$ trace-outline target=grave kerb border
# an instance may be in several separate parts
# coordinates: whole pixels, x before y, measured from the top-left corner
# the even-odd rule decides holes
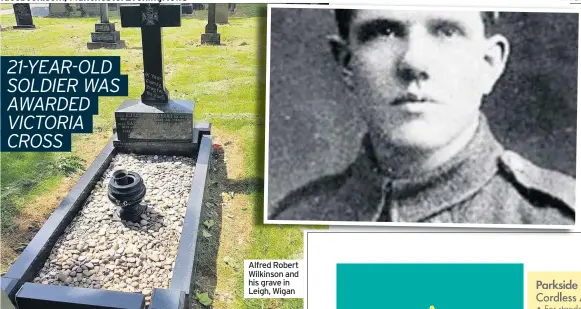
[[[41,289],[45,286],[51,288],[55,286],[29,283],[43,266],[53,247],[66,228],[70,224],[113,159],[119,152],[113,145],[113,136],[107,144],[45,223],[8,271],[1,279],[1,287],[9,297],[13,304],[19,291],[26,286]],[[187,300],[190,293],[190,283],[194,274],[195,252],[198,232],[207,183],[207,176],[210,169],[212,149],[212,136],[207,132],[195,130],[202,137],[194,136],[196,141],[201,140],[198,149],[195,169],[194,173],[181,234],[169,289],[154,289],[151,300],[150,309],[180,309],[187,308]],[[64,286],[58,288],[67,289],[72,293],[79,288]],[[109,298],[102,298],[104,306]],[[116,292],[120,295],[135,293]],[[106,290],[87,289],[87,290],[104,291]]]

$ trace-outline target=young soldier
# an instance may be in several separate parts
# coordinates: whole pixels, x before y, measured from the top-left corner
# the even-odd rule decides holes
[[[342,173],[319,179],[291,193],[278,204],[269,218],[277,220],[416,222],[504,224],[574,224],[575,179],[560,173],[540,168],[517,154],[506,149],[495,139],[480,108],[484,96],[490,93],[504,70],[509,52],[509,43],[504,36],[490,32],[490,26],[498,16],[491,12],[381,10],[335,10],[340,35],[331,39],[332,52],[342,69],[344,82],[357,99],[353,101],[370,130],[363,142],[363,154]]]

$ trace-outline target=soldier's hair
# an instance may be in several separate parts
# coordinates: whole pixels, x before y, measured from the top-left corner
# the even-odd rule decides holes
[[[353,9],[335,9],[335,17],[339,32],[339,34],[343,39],[347,40],[349,37],[349,30],[350,24],[355,15],[357,10]],[[481,12],[481,16],[484,24],[485,32],[485,36],[488,37],[493,34],[493,26],[497,23],[500,16],[499,12],[491,12],[487,11],[485,12]]]

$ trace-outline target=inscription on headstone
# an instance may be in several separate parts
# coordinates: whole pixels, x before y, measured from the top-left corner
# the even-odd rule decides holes
[[[92,42],[114,43],[120,40],[120,35],[118,31],[113,31],[115,32],[95,32],[91,34],[91,38]]]
[[[33,23],[32,15],[30,7],[30,5],[26,3],[22,4],[18,3],[20,4],[15,4],[14,3],[13,8],[15,15],[17,25],[12,28],[17,29],[34,29],[35,25]]]
[[[70,15],[71,11],[67,9],[67,4],[63,3],[50,3],[49,6],[49,14],[52,16],[65,16]]]
[[[145,97],[158,101],[162,102],[166,102],[168,99],[168,95],[167,91],[164,87],[163,83],[163,79],[161,76],[157,76],[153,74],[148,72],[144,72],[145,82]]]
[[[98,23],[96,24],[95,25],[95,31],[98,32],[111,32],[115,31],[115,23]]]
[[[118,139],[128,141],[133,139],[150,140],[190,140],[193,130],[193,120],[191,116],[187,114],[165,113],[151,113],[147,114],[141,113],[118,113],[115,120],[119,123],[117,127]]]

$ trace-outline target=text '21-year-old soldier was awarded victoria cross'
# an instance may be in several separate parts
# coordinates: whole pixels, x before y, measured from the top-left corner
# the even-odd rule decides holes
[[[418,222],[437,223],[574,225],[575,179],[558,172],[541,168],[517,154],[504,148],[494,137],[480,108],[484,96],[490,93],[504,71],[509,53],[509,42],[504,36],[490,31],[490,25],[498,20],[497,12],[375,10],[341,10],[334,10],[340,34],[330,39],[335,59],[342,68],[344,82],[356,99],[352,100],[368,128],[368,133],[363,140],[362,154],[343,172],[318,179],[290,193],[270,211],[269,217],[273,220]]]

